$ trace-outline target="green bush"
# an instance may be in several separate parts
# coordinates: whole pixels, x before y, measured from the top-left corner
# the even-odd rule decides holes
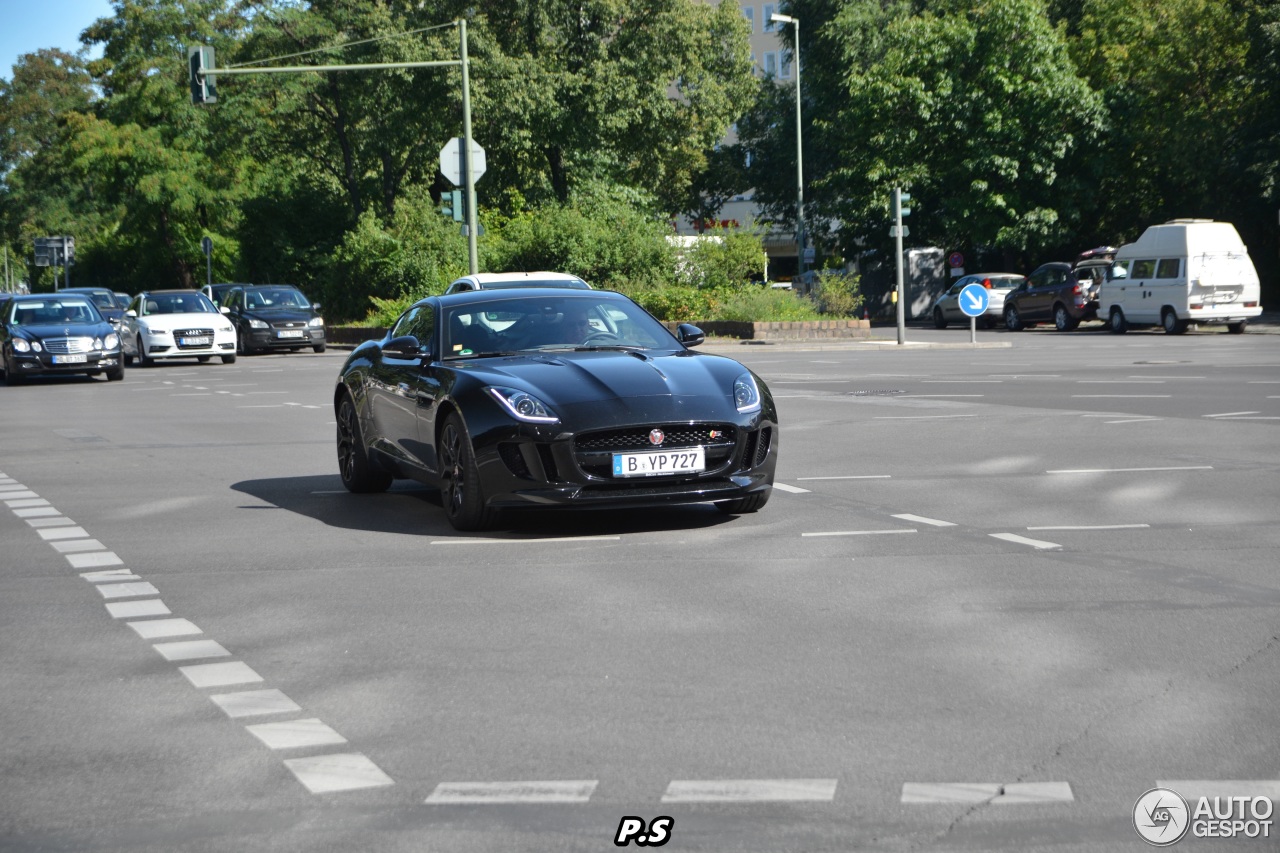
[[[679,283],[702,288],[748,288],[753,281],[763,279],[767,258],[760,235],[737,229],[713,229],[702,235],[703,239],[695,241],[680,252],[680,259],[676,266],[676,276]]]
[[[860,291],[860,278],[856,274],[828,271],[822,271],[818,277],[819,281],[817,296],[819,309],[823,315],[842,318],[857,316],[864,302],[864,298]]]
[[[719,321],[762,322],[802,321],[820,319],[820,314],[813,302],[807,298],[785,289],[774,289],[766,285],[757,285],[739,289],[728,295],[705,319]]]

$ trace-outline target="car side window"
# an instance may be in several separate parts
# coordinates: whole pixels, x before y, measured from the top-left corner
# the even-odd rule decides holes
[[[411,335],[417,338],[422,349],[430,349],[434,328],[434,311],[428,306],[419,306],[410,309],[398,320],[391,333],[391,337],[397,337]]]
[[[1180,259],[1173,258],[1159,260],[1156,272],[1156,279],[1173,279],[1178,277],[1180,266]]]
[[[1134,279],[1148,279],[1154,277],[1155,264],[1155,260],[1151,259],[1139,259],[1133,261],[1131,274]]]

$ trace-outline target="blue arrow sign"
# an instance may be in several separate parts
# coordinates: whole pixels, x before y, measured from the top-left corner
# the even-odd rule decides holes
[[[959,294],[959,308],[967,317],[978,317],[985,313],[989,305],[990,299],[990,293],[985,287],[977,283],[972,283],[964,287]]]

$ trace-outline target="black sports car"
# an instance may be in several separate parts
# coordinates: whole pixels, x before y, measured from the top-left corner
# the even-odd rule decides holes
[[[441,488],[444,510],[455,529],[472,531],[493,525],[500,510],[519,507],[636,507],[711,501],[725,513],[751,513],[764,506],[771,493],[778,451],[777,414],[769,389],[750,370],[730,358],[690,350],[704,339],[697,327],[682,324],[675,335],[630,299],[613,292],[534,288],[518,291],[474,291],[422,299],[409,308],[382,340],[363,343],[345,361],[335,391],[338,463],[344,486],[353,493],[386,491],[394,478],[410,478]]]
[[[71,373],[94,375],[105,373],[108,380],[121,380],[124,376],[120,337],[117,331],[103,316],[85,294],[16,295],[0,303],[0,363],[8,385],[19,385],[27,378]]]

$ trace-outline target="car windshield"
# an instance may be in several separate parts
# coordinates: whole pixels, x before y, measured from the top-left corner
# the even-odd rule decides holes
[[[604,349],[646,350],[651,349],[673,350],[681,347],[672,334],[659,322],[632,301],[586,297],[568,298],[537,296],[455,306],[446,311],[444,354],[445,358],[470,358],[533,351],[566,351]]]
[[[114,309],[118,307],[114,293],[107,291],[94,291],[87,294],[97,307],[102,308]]]
[[[216,309],[203,294],[193,291],[178,293],[152,293],[147,295],[144,303],[142,312],[144,316],[164,314],[199,313],[219,313]]]
[[[273,289],[258,289],[247,291],[245,295],[245,303],[247,309],[306,309],[310,307],[310,303],[301,292],[293,289],[277,288]]]
[[[981,283],[990,282],[991,289],[1000,290],[1011,290],[1017,287],[1023,280],[1023,276],[990,276],[983,279]]]
[[[92,304],[85,300],[79,299],[58,299],[22,301],[13,303],[11,307],[10,323],[15,326],[60,325],[69,324],[87,324],[103,322],[101,316]]]

